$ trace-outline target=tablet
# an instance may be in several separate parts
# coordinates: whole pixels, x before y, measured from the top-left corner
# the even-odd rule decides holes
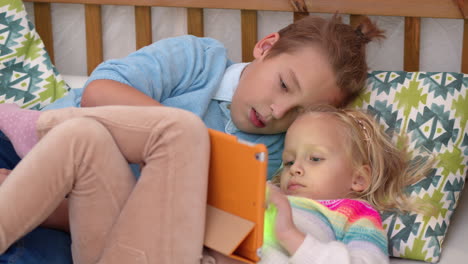
[[[205,238],[205,246],[232,258],[248,263],[255,263],[260,260],[263,237],[263,231],[265,204],[265,192],[267,176],[267,147],[262,144],[253,144],[242,141],[231,135],[210,129],[211,156],[210,161],[208,188],[208,203]]]

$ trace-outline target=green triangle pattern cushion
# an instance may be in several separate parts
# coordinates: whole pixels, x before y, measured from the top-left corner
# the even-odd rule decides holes
[[[63,96],[70,90],[52,63],[50,58],[39,35],[36,31],[33,24],[29,20],[23,2],[19,0],[2,0],[0,3],[0,103],[15,103],[24,108],[35,109],[39,110]]]
[[[464,186],[468,165],[468,88],[468,75],[451,72],[434,72],[374,71],[369,73],[367,86],[362,96],[354,102],[353,106],[364,109],[373,114],[387,132],[393,131],[394,142],[399,146],[406,140],[410,142],[409,151],[421,147],[435,154],[436,161],[428,177],[407,188],[407,192],[420,197],[435,204],[436,208],[435,216],[429,217],[414,213],[406,214],[399,214],[392,212],[381,212],[383,223],[388,235],[389,243],[389,255],[397,257],[434,262],[438,261],[441,254],[444,239],[461,192]]]

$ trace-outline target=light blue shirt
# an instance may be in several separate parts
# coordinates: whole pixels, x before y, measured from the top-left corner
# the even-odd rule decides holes
[[[193,36],[184,36],[160,40],[133,53],[124,58],[105,61],[96,68],[82,89],[74,89],[66,96],[48,106],[44,110],[68,107],[79,107],[83,91],[91,81],[102,79],[114,80],[131,86],[166,106],[181,108],[192,112],[202,118],[207,127],[230,134],[248,142],[265,144],[269,150],[268,176],[269,180],[281,164],[281,154],[283,146],[284,134],[268,135],[251,134],[240,131],[233,123],[230,114],[229,106],[238,83],[242,71],[247,64],[243,63],[233,64],[227,57],[226,50],[222,44],[216,40],[209,38],[200,38]]]

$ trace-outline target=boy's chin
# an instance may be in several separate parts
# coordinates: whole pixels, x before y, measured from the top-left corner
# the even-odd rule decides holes
[[[242,126],[237,128],[243,132],[253,134],[260,134],[269,135],[282,133],[285,131],[281,131],[276,129],[272,129],[267,127],[261,128],[256,127],[252,125],[248,126]]]

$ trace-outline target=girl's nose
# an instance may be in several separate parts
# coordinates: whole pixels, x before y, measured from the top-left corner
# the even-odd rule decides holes
[[[304,175],[304,171],[301,164],[296,161],[290,168],[290,172],[292,176],[302,176]]]

